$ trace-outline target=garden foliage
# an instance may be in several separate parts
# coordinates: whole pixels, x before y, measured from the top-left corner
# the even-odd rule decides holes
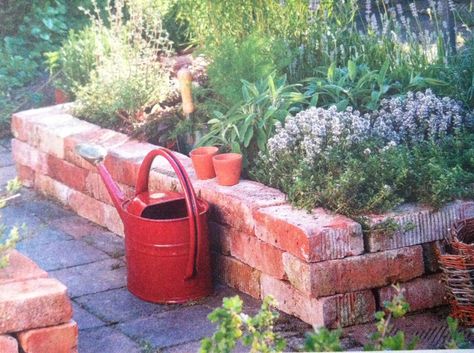
[[[9,251],[15,247],[20,238],[20,231],[18,227],[14,226],[9,228],[4,224],[0,223],[0,269],[5,268],[9,263]],[[6,192],[0,196],[0,209],[6,206],[8,201],[20,195],[16,192],[22,187],[18,179],[14,179],[7,182]]]
[[[254,177],[287,193],[290,200],[299,206],[310,209],[316,206],[326,207],[337,212],[349,215],[385,211],[407,201],[418,201],[437,206],[453,199],[473,196],[474,164],[472,142],[473,115],[462,107],[460,103],[448,98],[441,98],[428,91],[408,94],[406,98],[397,97],[382,100],[381,108],[371,113],[362,114],[349,108],[339,113],[334,105],[330,109],[312,108],[286,118],[284,126],[278,125],[275,136],[268,140],[268,153],[263,154],[253,170]]]

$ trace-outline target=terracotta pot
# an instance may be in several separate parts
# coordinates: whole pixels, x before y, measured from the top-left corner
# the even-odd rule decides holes
[[[190,156],[192,160],[193,166],[196,172],[197,178],[203,180],[212,178],[216,177],[212,157],[218,153],[218,147],[200,147],[195,149],[190,152]]]
[[[242,155],[237,153],[225,153],[213,157],[213,161],[215,170],[217,176],[217,180],[218,184],[225,186],[230,186],[238,184],[242,168]]]
[[[67,94],[62,90],[58,88],[56,88],[55,91],[55,104],[61,104],[65,103],[69,101],[69,98]]]

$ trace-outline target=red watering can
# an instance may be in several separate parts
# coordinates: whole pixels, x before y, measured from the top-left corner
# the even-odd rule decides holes
[[[211,294],[212,289],[207,222],[209,207],[207,202],[196,197],[193,187],[183,166],[170,150],[163,148],[158,148],[148,153],[139,169],[134,199],[127,199],[114,181],[102,162],[106,154],[104,149],[98,146],[81,144],[76,146],[76,152],[88,161],[96,166],[124,224],[127,267],[127,286],[130,292],[143,300],[159,303],[178,303],[198,299]],[[183,193],[171,192],[150,193],[148,189],[149,174],[153,160],[158,156],[162,156],[169,162],[177,176],[182,187]]]

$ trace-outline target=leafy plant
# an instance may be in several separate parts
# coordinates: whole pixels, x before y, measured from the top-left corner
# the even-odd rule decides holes
[[[332,331],[325,328],[318,328],[315,332],[311,333],[307,333],[304,345],[304,351],[311,352],[334,352],[343,350],[340,342],[340,338],[342,333],[342,329],[332,330]]]
[[[288,85],[284,77],[277,79],[273,74],[255,83],[243,81],[242,91],[243,101],[233,107],[225,113],[214,111],[215,118],[208,121],[211,130],[199,141],[199,145],[213,144],[225,146],[233,151],[242,153],[247,163],[255,158],[259,151],[265,151],[267,140],[273,135],[277,122],[282,122],[289,113],[299,110],[305,102],[304,96],[297,89],[298,85]]]
[[[380,311],[376,312],[375,317],[377,321],[376,325],[377,331],[370,338],[371,342],[364,347],[364,350],[368,351],[381,350],[414,350],[418,341],[418,338],[414,338],[409,342],[406,341],[405,334],[403,331],[399,331],[394,335],[390,336],[389,334],[392,330],[393,326],[391,324],[392,319],[396,319],[405,315],[409,310],[409,305],[406,301],[401,290],[398,286],[394,286],[396,293],[391,301],[384,302],[385,311]]]
[[[469,343],[466,339],[464,334],[458,330],[459,326],[459,324],[458,320],[448,316],[447,321],[450,336],[450,340],[446,343],[445,348],[448,349],[462,349],[469,348]]]
[[[275,303],[274,299],[269,296],[264,299],[261,309],[254,317],[250,317],[242,312],[242,300],[237,296],[230,298],[224,298],[222,307],[214,310],[208,317],[211,322],[218,323],[218,328],[211,338],[202,339],[200,353],[229,353],[234,349],[238,340],[242,340],[243,345],[250,346],[250,353],[262,352],[267,353],[280,352],[285,346],[284,342],[273,330],[273,324],[279,315],[271,310]]]
[[[90,69],[94,65],[92,61],[92,53],[95,57],[95,69],[89,73],[88,83],[81,85],[77,81],[72,88],[77,97],[76,114],[87,119],[108,127],[116,125],[120,122],[128,126],[143,121],[145,110],[164,100],[172,89],[168,69],[163,66],[158,59],[158,55],[168,55],[171,51],[171,44],[166,33],[163,28],[160,15],[147,10],[157,7],[155,0],[121,0],[107,5],[104,16],[96,5],[94,13],[86,11],[91,20],[91,27],[87,29],[94,42],[93,49],[89,38],[85,43],[90,50],[88,55],[79,57],[79,62],[86,60]],[[80,71],[75,80],[84,78]],[[72,51],[76,53],[80,48],[75,47]]]
[[[19,230],[16,226],[7,231],[7,227],[3,224],[0,224],[0,269],[5,268],[9,263],[9,250],[13,249],[16,245],[19,240],[20,236]],[[6,189],[6,194],[0,198],[0,209],[6,206],[6,202],[19,196],[16,192],[20,189],[21,185],[18,179],[13,179],[8,182]]]

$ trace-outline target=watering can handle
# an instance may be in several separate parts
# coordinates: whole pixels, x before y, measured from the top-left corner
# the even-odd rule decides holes
[[[170,164],[178,177],[184,193],[189,220],[190,238],[190,250],[185,275],[185,279],[189,279],[194,275],[194,271],[196,267],[197,257],[197,244],[202,240],[201,227],[198,206],[195,194],[194,189],[184,168],[177,158],[173,154],[170,150],[161,147],[149,152],[145,157],[139,169],[136,187],[136,195],[138,195],[148,191],[148,182],[152,163],[155,157],[160,156],[164,157]]]

